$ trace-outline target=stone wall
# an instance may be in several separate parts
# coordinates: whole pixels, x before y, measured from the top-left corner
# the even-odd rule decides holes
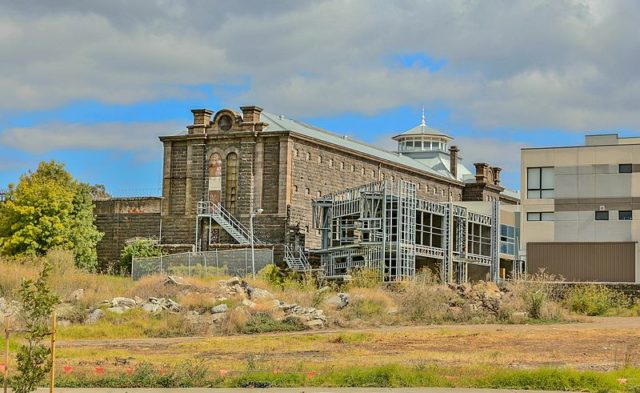
[[[141,198],[117,198],[106,200],[94,201],[95,207],[94,213],[97,229],[105,234],[97,246],[99,270],[107,271],[116,264],[126,241],[132,238],[139,237],[158,238],[160,234],[160,220],[161,198],[157,197],[143,197]]]

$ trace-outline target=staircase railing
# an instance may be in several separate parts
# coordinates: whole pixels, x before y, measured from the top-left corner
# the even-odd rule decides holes
[[[236,218],[219,203],[204,201],[200,201],[198,204],[198,215],[211,215],[214,219],[219,218],[222,220],[234,230],[243,236],[249,244],[252,235],[248,229]],[[265,244],[254,235],[253,236],[253,240],[254,244]],[[219,221],[218,223],[222,225]]]
[[[306,256],[303,251],[299,248],[293,249],[287,245],[285,245],[285,260],[290,268],[297,271],[310,271],[311,267],[309,262]]]

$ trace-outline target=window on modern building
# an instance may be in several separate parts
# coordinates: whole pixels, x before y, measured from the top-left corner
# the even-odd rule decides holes
[[[632,211],[630,210],[620,210],[618,213],[618,219],[621,220],[632,220]]]
[[[527,198],[532,199],[538,199],[553,198],[554,194],[554,167],[534,167],[532,168],[527,168]]]
[[[226,175],[225,190],[225,206],[232,214],[236,214],[237,189],[238,183],[238,157],[236,153],[229,153],[227,156]]]
[[[609,220],[609,211],[596,211],[595,214],[595,220]]]
[[[619,173],[632,173],[632,164],[619,164]]]
[[[500,227],[500,252],[506,254],[515,255],[516,247],[516,228],[512,226],[501,224]]]
[[[527,221],[553,221],[554,216],[554,212],[528,212],[527,215]]]

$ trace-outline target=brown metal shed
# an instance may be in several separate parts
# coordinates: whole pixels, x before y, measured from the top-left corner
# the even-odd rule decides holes
[[[545,272],[561,276],[568,281],[622,282],[635,282],[635,258],[636,242],[529,242],[527,246],[527,271],[534,274],[544,267]]]

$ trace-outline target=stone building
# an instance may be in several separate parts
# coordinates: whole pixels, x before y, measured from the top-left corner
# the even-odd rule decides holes
[[[462,164],[458,148],[451,144],[453,138],[426,125],[424,118],[419,126],[393,137],[398,143],[398,151],[392,152],[279,115],[268,113],[256,106],[244,106],[239,113],[229,109],[222,109],[216,112],[206,109],[193,109],[194,122],[180,134],[159,137],[164,146],[162,198],[116,198],[96,202],[97,226],[105,235],[98,248],[101,266],[106,266],[117,255],[127,239],[140,236],[160,238],[162,244],[181,249],[188,248],[204,250],[242,242],[242,227],[248,227],[251,214],[255,212],[255,236],[263,242],[276,246],[276,256],[284,244],[299,244],[311,250],[320,246],[320,232],[312,228],[312,200],[324,195],[375,181],[407,181],[416,184],[417,198],[438,202],[455,201],[501,201],[505,203],[517,203],[519,195],[500,186],[500,168],[477,162],[473,173]],[[226,225],[211,219],[211,206],[219,206],[230,222]]]

